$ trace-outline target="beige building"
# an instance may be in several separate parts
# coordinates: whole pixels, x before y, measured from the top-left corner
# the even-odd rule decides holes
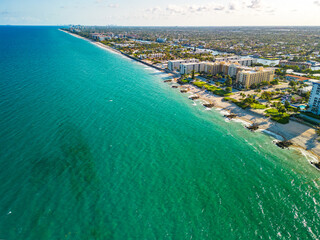
[[[209,74],[214,75],[215,75],[222,72],[222,64],[219,62],[206,62],[205,65],[205,69],[204,71]]]
[[[274,79],[274,69],[255,68],[249,71],[248,70],[244,70],[237,73],[236,83],[239,87],[244,88],[250,88],[250,86],[254,84],[258,84],[264,81],[270,82],[271,81]]]

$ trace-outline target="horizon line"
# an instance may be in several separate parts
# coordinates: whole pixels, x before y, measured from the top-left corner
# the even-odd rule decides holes
[[[216,25],[117,25],[113,24],[103,25],[93,25],[73,24],[56,24],[58,25],[50,24],[45,24],[41,25],[37,24],[0,24],[0,26],[36,26],[43,27],[48,26],[54,27],[71,26],[75,26],[96,27],[110,27],[108,26],[117,27],[173,27],[171,28],[178,27],[320,27],[320,25],[220,25],[222,26]]]

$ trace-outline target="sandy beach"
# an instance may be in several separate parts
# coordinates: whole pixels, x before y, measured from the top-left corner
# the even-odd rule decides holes
[[[243,109],[239,107],[232,103],[223,100],[223,97],[216,96],[198,88],[190,84],[186,85],[183,86],[189,89],[189,93],[199,95],[201,100],[207,102],[213,102],[216,108],[220,109],[225,112],[237,114],[237,119],[246,122],[248,126],[254,123],[259,124],[259,130],[267,134],[271,135],[279,140],[289,140],[294,144],[293,147],[300,148],[303,150],[307,150],[312,158],[310,161],[315,162],[319,162],[320,150],[320,143],[316,140],[319,138],[317,134],[315,129],[311,127],[295,121],[290,120],[289,124],[281,124],[273,121],[269,118],[262,115],[262,112],[259,113],[259,110]]]
[[[311,127],[295,121],[290,120],[289,124],[281,124],[273,121],[269,118],[264,116],[259,110],[243,109],[232,103],[223,100],[223,97],[216,96],[210,93],[200,89],[190,84],[186,84],[180,87],[189,88],[188,94],[195,94],[199,95],[199,99],[204,103],[214,103],[215,108],[220,109],[225,112],[237,114],[236,122],[240,120],[249,125],[255,123],[259,124],[259,131],[272,136],[279,140],[288,140],[292,142],[294,148],[301,151],[303,155],[308,155],[307,159],[311,163],[320,162],[320,144],[317,140],[318,136],[315,129]],[[100,47],[122,56],[128,57],[117,50],[99,42],[96,42],[73,33],[66,31],[60,29],[60,30],[73,36],[79,38],[86,40]],[[163,71],[173,78],[177,76],[172,73]],[[137,61],[150,67],[152,67],[147,62]],[[154,68],[159,71],[161,71],[157,68]],[[174,81],[172,82],[176,83],[178,82]]]

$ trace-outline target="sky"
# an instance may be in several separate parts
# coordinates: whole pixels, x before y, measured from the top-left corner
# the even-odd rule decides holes
[[[196,0],[118,0],[0,0],[0,25],[65,25],[70,24],[93,25],[145,26],[320,26],[320,0]]]

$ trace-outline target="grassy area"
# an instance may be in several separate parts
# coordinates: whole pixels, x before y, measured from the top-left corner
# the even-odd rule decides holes
[[[193,82],[193,86],[194,85],[198,87],[201,88],[205,85],[209,85],[205,82],[201,81],[195,81],[197,82]]]
[[[266,106],[262,104],[256,103],[249,103],[243,100],[244,101],[239,101],[235,99],[229,97],[225,97],[224,100],[227,101],[231,102],[244,109],[245,109],[249,107],[255,109],[266,109]]]
[[[184,83],[189,83],[191,81],[187,79],[182,79],[181,82]]]
[[[313,118],[318,119],[320,120],[320,116],[318,115],[316,115],[311,112],[303,112],[303,114]]]
[[[220,96],[229,96],[233,94],[231,93],[230,93],[218,87],[214,86],[202,81],[195,81],[197,82],[193,82],[193,86],[194,85],[200,88],[204,87],[209,91],[210,91],[214,94]]]
[[[262,104],[261,104],[254,103],[250,105],[251,108],[256,109],[266,109],[266,106]]]
[[[270,116],[272,120],[278,122],[282,124],[285,124],[289,123],[289,119],[290,115],[286,113],[279,113],[277,109],[269,109],[265,111],[266,115],[266,116]]]
[[[305,115],[301,114],[297,114],[296,116],[295,114],[295,117],[300,119],[304,120],[304,121],[317,126],[319,125],[317,121],[316,123],[316,121],[309,118],[306,118]]]
[[[227,101],[231,102],[235,104],[243,109],[245,109],[249,107],[249,105],[245,103],[239,101],[235,99],[229,97],[225,97],[224,100]]]

